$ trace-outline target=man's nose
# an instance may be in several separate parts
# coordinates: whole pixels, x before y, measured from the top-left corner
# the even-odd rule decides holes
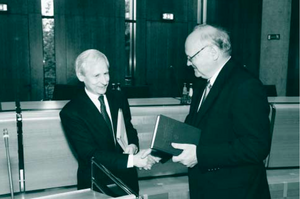
[[[187,60],[187,66],[191,66],[192,64],[190,60],[188,58]]]

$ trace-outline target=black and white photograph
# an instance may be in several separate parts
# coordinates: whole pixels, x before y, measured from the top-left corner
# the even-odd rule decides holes
[[[299,0],[0,0],[0,132],[0,199],[109,199],[113,198],[128,199],[299,199],[299,141],[299,111],[300,107],[299,84]]]

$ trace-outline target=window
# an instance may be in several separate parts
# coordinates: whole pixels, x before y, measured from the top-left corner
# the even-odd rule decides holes
[[[127,60],[127,62],[125,74],[126,74],[125,79],[125,84],[128,85],[133,85],[134,83],[133,81],[134,73],[136,65],[136,0],[125,0],[125,49]]]
[[[56,82],[56,73],[55,56],[54,35],[54,5],[53,0],[41,0],[42,19],[43,35],[43,56],[44,78],[44,100],[51,100],[53,96],[54,86]]]

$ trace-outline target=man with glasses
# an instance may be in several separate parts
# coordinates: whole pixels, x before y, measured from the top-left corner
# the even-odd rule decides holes
[[[191,103],[190,111],[185,122],[200,129],[201,129],[201,137],[198,145],[172,143],[173,147],[184,150],[181,154],[172,158],[174,162],[181,163],[189,168],[189,177],[190,199],[266,199],[270,198],[270,194],[263,160],[269,155],[271,141],[269,119],[269,107],[266,94],[263,86],[260,80],[250,74],[246,68],[234,62],[231,56],[231,45],[229,36],[227,32],[220,28],[205,24],[196,26],[194,30],[187,38],[185,44],[185,51],[187,55],[187,65],[192,66],[196,77],[202,78],[207,80],[207,84],[196,90]]]

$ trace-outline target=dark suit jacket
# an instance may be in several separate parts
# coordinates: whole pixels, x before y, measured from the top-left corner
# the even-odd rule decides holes
[[[78,185],[78,189],[82,189],[91,187],[91,158],[94,157],[96,161],[102,164],[123,181],[136,192],[138,193],[138,189],[137,172],[135,168],[127,169],[128,155],[122,153],[122,151],[117,143],[118,148],[115,146],[112,134],[109,130],[101,114],[85,92],[82,90],[80,94],[69,102],[62,110],[60,113],[60,117],[69,142],[74,150],[77,156],[79,166],[77,175]],[[116,132],[118,110],[121,108],[123,111],[129,144],[132,143],[139,147],[137,133],[132,124],[131,123],[131,115],[127,99],[124,96],[121,91],[107,91],[106,95],[108,100],[114,128],[115,132]],[[98,177],[102,183],[109,184],[110,182],[107,177],[100,173]]]
[[[186,119],[186,123],[190,124],[202,130],[201,138],[197,147],[197,154],[198,164],[189,170],[189,178],[191,199],[228,199],[269,199],[270,195],[263,161],[269,153],[271,140],[269,118],[269,107],[266,94],[262,84],[259,80],[251,75],[245,68],[234,63],[231,58],[226,64],[221,71],[218,76],[206,99],[197,113],[197,110],[205,84],[195,91],[189,113]]]

